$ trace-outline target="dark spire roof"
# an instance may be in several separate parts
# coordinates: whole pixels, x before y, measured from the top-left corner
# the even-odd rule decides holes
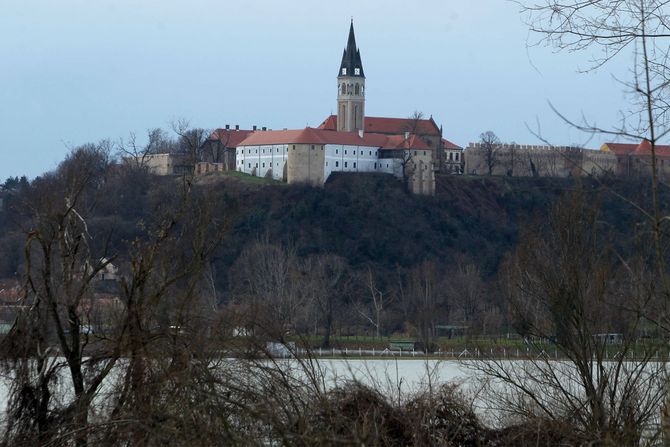
[[[360,52],[356,45],[353,23],[353,19],[352,18],[347,45],[344,51],[338,76],[342,76],[342,69],[346,67],[346,76],[350,76],[365,77],[361,60]],[[360,74],[356,75],[354,69],[359,68],[360,70]]]

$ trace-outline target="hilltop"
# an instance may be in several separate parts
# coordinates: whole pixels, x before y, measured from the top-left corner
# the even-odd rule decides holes
[[[613,179],[536,178],[437,176],[435,196],[416,196],[406,191],[402,182],[386,174],[334,174],[323,187],[292,185],[236,173],[209,175],[192,180],[181,177],[160,177],[112,165],[103,173],[94,197],[86,202],[86,218],[96,252],[114,256],[122,271],[133,241],[141,237],[148,224],[178,205],[179,191],[189,187],[201,203],[209,207],[212,218],[225,223],[225,235],[211,235],[212,241],[223,238],[211,261],[211,276],[220,305],[243,304],[257,298],[252,281],[271,282],[277,279],[263,274],[269,268],[266,257],[285,259],[287,273],[298,289],[304,289],[299,272],[309,271],[314,260],[326,256],[339,258],[346,280],[332,302],[330,323],[339,327],[340,333],[366,330],[361,308],[370,308],[366,281],[372,281],[387,297],[385,331],[415,334],[422,323],[416,321],[417,309],[408,303],[407,288],[420,277],[435,284],[436,292],[431,324],[446,322],[488,327],[490,331],[503,331],[505,302],[498,284],[499,269],[506,256],[515,251],[525,227],[545,228],[550,207],[568,192],[580,189],[599,211],[602,230],[622,254],[633,251],[633,231],[638,231],[642,214],[621,197],[644,207],[649,205],[649,192],[646,183]],[[23,267],[23,245],[30,226],[30,204],[48,184],[49,176],[15,188],[7,195],[0,222],[0,278],[20,278]],[[314,315],[300,318],[321,320],[322,309],[304,307]],[[667,190],[663,191],[663,203],[670,203]],[[469,302],[463,298],[464,291],[473,294]],[[56,191],[50,191],[56,201],[60,200]],[[488,314],[494,323],[483,323]]]

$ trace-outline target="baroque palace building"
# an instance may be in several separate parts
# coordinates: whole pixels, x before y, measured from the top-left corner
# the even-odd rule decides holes
[[[275,131],[262,129],[247,133],[234,149],[236,170],[255,176],[266,177],[291,183],[304,183],[318,186],[323,185],[331,174],[337,172],[382,173],[393,175],[403,180],[412,193],[433,195],[435,191],[435,171],[441,167],[451,172],[461,173],[462,149],[442,137],[442,130],[432,118],[382,118],[365,116],[366,81],[360,51],[356,44],[353,21],[337,75],[337,115],[330,116],[317,128]],[[229,129],[217,129],[210,140],[230,140],[230,134],[237,131]]]

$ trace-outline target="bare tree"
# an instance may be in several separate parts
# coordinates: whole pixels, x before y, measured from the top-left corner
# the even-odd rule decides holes
[[[645,312],[649,318],[667,329],[670,318],[670,276],[667,270],[667,221],[659,196],[659,186],[663,180],[658,174],[657,145],[670,131],[668,95],[669,81],[667,39],[670,35],[667,20],[667,2],[662,0],[599,0],[584,2],[576,0],[562,2],[546,1],[537,3],[521,2],[531,28],[538,40],[560,50],[571,51],[590,50],[595,57],[589,71],[603,66],[629,48],[633,54],[630,79],[622,81],[622,87],[631,94],[630,109],[621,111],[621,119],[618,125],[607,128],[597,126],[584,119],[578,122],[566,117],[554,109],[560,118],[569,124],[588,133],[602,134],[639,141],[643,140],[649,144],[651,156],[651,173],[652,205],[650,210],[620,195],[621,199],[635,207],[643,220],[642,225],[649,228],[653,241],[651,251],[655,264],[654,287],[663,298],[664,310],[660,312]],[[664,419],[670,414],[670,379],[665,390]],[[670,439],[670,423],[664,426],[664,439]],[[644,277],[637,277],[636,281],[649,280]]]
[[[330,348],[330,338],[332,333],[335,313],[338,301],[344,293],[348,285],[348,275],[346,262],[343,258],[333,255],[318,255],[307,258],[304,262],[302,268],[305,289],[309,295],[312,302],[318,310],[323,327],[323,335],[322,348]]]
[[[171,127],[174,133],[179,137],[178,142],[181,152],[187,156],[189,163],[194,164],[201,160],[199,158],[201,148],[210,133],[206,130],[201,128],[191,128],[189,121],[183,119],[179,119],[172,122]]]
[[[295,330],[299,323],[298,319],[302,316],[302,309],[305,305],[306,296],[299,288],[303,285],[298,278],[298,261],[293,249],[270,244],[266,236],[247,247],[240,256],[233,270],[236,278],[237,301],[243,306],[249,309],[249,315],[252,325],[263,325],[267,331],[273,326],[273,331],[281,334]]]
[[[67,428],[82,427],[71,437],[76,445],[85,445],[90,406],[103,381],[115,365],[121,353],[118,349],[100,350],[98,346],[89,346],[90,337],[84,303],[93,302],[92,285],[96,276],[114,257],[97,255],[92,249],[86,217],[94,201],[91,192],[96,190],[104,177],[109,155],[106,147],[89,145],[75,149],[53,174],[43,176],[33,187],[26,206],[32,216],[30,227],[26,228],[26,275],[24,289],[24,299],[27,311],[19,315],[10,335],[4,342],[12,348],[11,361],[5,365],[14,375],[11,400],[9,405],[10,419],[6,429],[6,439],[24,440],[35,439],[41,443],[51,438],[62,426]],[[74,397],[59,408],[53,390],[57,378],[64,371]]]
[[[500,140],[494,132],[490,131],[486,131],[480,135],[481,148],[484,161],[489,176],[493,175],[494,169],[498,165],[500,156],[501,146]]]
[[[405,319],[414,326],[416,335],[426,352],[430,352],[435,349],[435,339],[437,335],[436,325],[440,323],[442,319],[446,319],[447,308],[445,295],[442,286],[441,277],[434,263],[425,261],[404,275],[400,275],[398,279],[398,295],[405,314]]]
[[[668,72],[669,67],[666,40],[670,35],[665,12],[666,2],[662,0],[598,0],[586,2],[578,0],[570,0],[565,2],[546,1],[538,3],[521,2],[530,27],[540,41],[561,50],[572,51],[595,50],[593,64],[590,70],[599,68],[628,48],[633,50],[634,60],[631,68],[632,80],[622,81],[623,87],[632,94],[631,109],[621,112],[621,123],[616,127],[604,128],[593,125],[586,120],[575,122],[556,112],[563,120],[577,128],[589,133],[597,133],[632,139],[636,141],[645,140],[649,142],[651,153],[651,174],[653,209],[650,213],[638,208],[651,225],[655,236],[655,251],[659,272],[659,278],[670,301],[670,280],[666,271],[662,240],[664,232],[658,193],[659,179],[656,152],[657,143],[670,132],[668,116],[669,109],[667,95],[670,86]]]
[[[401,149],[397,151],[399,156],[399,160],[401,168],[402,174],[402,180],[406,191],[410,191],[410,182],[415,174],[417,169],[416,163],[412,154],[412,151],[408,149],[405,150]]]
[[[423,112],[416,110],[409,117],[407,126],[405,127],[405,131],[415,135],[420,136],[420,127],[421,123],[424,119],[424,115]]]
[[[371,267],[368,267],[365,277],[360,279],[365,282],[365,287],[369,294],[367,304],[357,304],[357,312],[368,322],[375,328],[375,335],[379,338],[382,328],[382,320],[385,308],[389,302],[389,294],[379,289],[375,276]]]
[[[117,144],[117,155],[134,167],[142,169],[146,167],[147,160],[150,155],[162,153],[172,153],[176,150],[174,142],[170,140],[163,130],[159,128],[155,128],[147,130],[147,141],[143,145],[138,143],[136,134],[131,132],[127,140],[121,139]]]
[[[563,200],[552,209],[547,227],[528,228],[523,235],[521,244],[508,266],[509,298],[515,327],[524,338],[529,351],[527,361],[514,363],[493,359],[475,362],[474,366],[493,378],[496,384],[489,388],[490,405],[517,422],[544,419],[564,422],[586,442],[603,443],[607,445],[639,445],[643,428],[657,421],[658,407],[662,401],[663,365],[653,360],[658,346],[637,343],[637,332],[644,320],[641,311],[650,299],[648,287],[631,281],[625,265],[607,243],[606,231],[599,227],[597,210],[592,205],[592,200],[578,193]],[[556,362],[549,359],[559,353],[566,358],[567,362]]]
[[[468,326],[472,325],[477,317],[483,305],[484,297],[484,286],[479,269],[476,265],[470,262],[457,262],[449,271],[447,275],[448,279],[447,291],[452,310],[454,317],[458,319],[461,324]]]
[[[203,422],[211,417],[205,414],[219,401],[214,384],[219,383],[211,369],[216,362],[218,346],[215,336],[218,331],[207,275],[211,257],[218,243],[223,223],[210,213],[211,208],[204,203],[192,200],[190,194],[185,194],[152,226],[149,238],[135,242],[129,270],[121,281],[121,296],[124,308],[116,339],[126,357],[124,366],[120,371],[111,395],[108,413],[110,428],[101,431],[108,444],[126,443],[142,445],[163,439],[183,439],[187,444],[205,435],[208,426]],[[189,400],[203,392],[210,392],[212,400],[193,405]],[[171,422],[161,424],[161,431],[152,427],[156,418]],[[225,428],[218,434],[207,433],[207,436],[226,437],[228,432]],[[169,426],[180,426],[179,433],[170,430]],[[123,430],[117,430],[118,421],[123,421]]]
[[[107,174],[108,148],[90,145],[73,151],[57,170],[33,182],[24,205],[31,218],[26,228],[24,306],[10,334],[2,340],[6,360],[2,366],[12,377],[5,437],[5,445],[101,445],[101,439],[114,435],[114,444],[129,442],[138,445],[147,432],[144,419],[164,408],[166,396],[185,383],[176,371],[194,370],[184,367],[184,359],[207,351],[193,340],[203,340],[208,332],[212,308],[205,276],[205,269],[221,234],[220,218],[210,215],[208,203],[192,200],[188,182],[183,184],[185,189],[163,208],[156,211],[156,223],[146,222],[147,234],[129,244],[129,267],[123,269],[119,297],[112,306],[103,307],[95,291],[96,277],[116,258],[105,243],[102,249],[94,247],[93,239],[109,237],[92,232],[89,221]],[[169,417],[176,420],[180,414],[171,407]],[[184,343],[181,334],[187,331],[190,343]],[[105,392],[104,406],[97,400]],[[186,392],[184,399],[193,397]]]
[[[236,147],[229,147],[232,133],[227,130],[218,129],[212,133],[208,139],[202,144],[200,152],[200,159],[204,161],[209,161],[215,163],[223,163],[225,171],[234,170],[234,164]]]

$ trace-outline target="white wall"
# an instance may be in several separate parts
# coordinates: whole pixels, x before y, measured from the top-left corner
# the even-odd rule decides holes
[[[325,151],[324,182],[334,172],[374,172],[391,174],[402,178],[402,165],[400,159],[379,159],[379,147],[326,144]],[[272,179],[282,180],[284,167],[288,157],[288,150],[291,145],[278,145],[246,146],[236,148],[236,170],[245,173],[261,177],[265,177],[270,168],[272,169]]]
[[[326,145],[325,164],[326,162],[324,179],[327,179],[332,172],[375,172],[392,174],[398,176],[402,176],[402,171],[399,160],[393,159],[379,159],[379,147],[338,145]]]
[[[261,177],[265,177],[270,169],[272,169],[272,178],[276,180],[282,180],[284,167],[288,156],[288,145],[283,144],[281,145],[247,146],[236,148],[236,170],[245,173]]]

